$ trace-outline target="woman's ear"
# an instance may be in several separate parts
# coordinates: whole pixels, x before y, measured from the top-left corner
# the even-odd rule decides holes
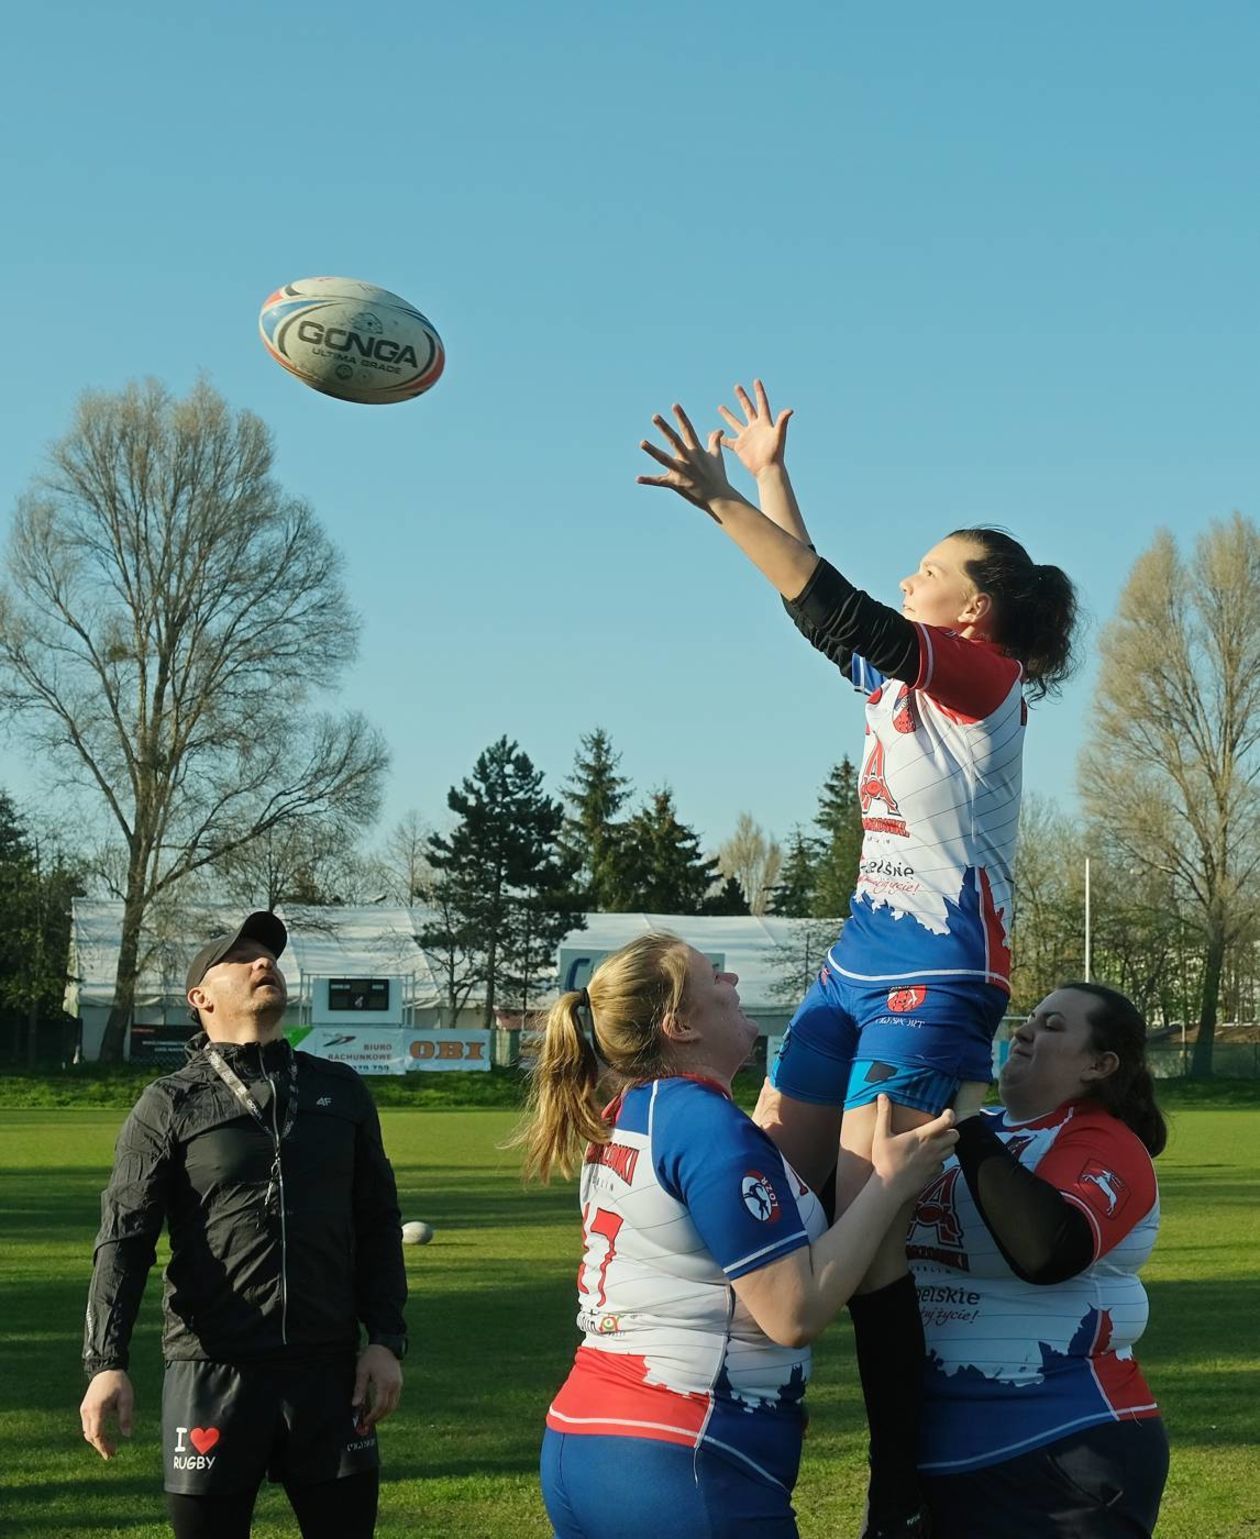
[[[991,619],[993,611],[993,604],[989,595],[982,592],[975,592],[967,599],[959,616],[960,622],[969,626],[982,625]]]
[[[668,1042],[684,1042],[695,1040],[696,1034],[680,1015],[670,1012],[663,1017],[661,1025],[661,1034]]]
[[[1111,1051],[1107,1051],[1098,1055],[1093,1064],[1088,1068],[1082,1071],[1082,1080],[1100,1081],[1110,1077],[1119,1067],[1120,1061],[1117,1054]]]

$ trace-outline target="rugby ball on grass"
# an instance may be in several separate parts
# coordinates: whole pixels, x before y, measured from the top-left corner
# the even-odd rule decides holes
[[[365,404],[382,404],[410,399],[428,390],[442,374],[445,358],[443,346],[435,327],[421,312],[397,295],[369,283],[342,277],[313,277],[288,284],[272,293],[264,303],[258,320],[263,343],[274,360],[312,388],[342,400]]]

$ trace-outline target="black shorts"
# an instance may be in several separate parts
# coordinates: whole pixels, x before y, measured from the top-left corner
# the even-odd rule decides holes
[[[931,1510],[933,1539],[1125,1539],[1149,1539],[1155,1527],[1168,1468],[1168,1442],[1161,1418],[1102,1423],[1001,1463],[954,1475],[921,1475],[921,1484]]]
[[[353,1354],[288,1363],[234,1365],[181,1359],[167,1364],[162,1396],[162,1424],[164,1489],[186,1495],[226,1495],[257,1488],[264,1478],[293,1485],[319,1484],[379,1467],[376,1431],[362,1432],[351,1404],[357,1360]]]

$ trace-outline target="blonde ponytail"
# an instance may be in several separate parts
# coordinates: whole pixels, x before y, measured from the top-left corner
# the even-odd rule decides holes
[[[581,992],[564,993],[551,1008],[546,1019],[541,1046],[531,1077],[527,1121],[520,1140],[526,1146],[523,1167],[526,1179],[536,1178],[546,1183],[554,1168],[567,1176],[573,1173],[588,1143],[606,1143],[610,1133],[602,1118],[599,1091],[600,1066],[596,1055],[582,1028],[579,1012],[584,996]]]
[[[643,934],[603,960],[595,970],[587,990],[562,993],[547,1015],[539,1054],[531,1076],[525,1120],[509,1143],[524,1146],[523,1176],[547,1182],[554,1169],[567,1176],[576,1170],[588,1145],[608,1143],[611,1130],[601,1114],[604,1101],[625,1085],[652,1079],[670,1072],[661,1029],[666,1017],[684,1012],[690,949],[684,941],[669,933]],[[600,1086],[605,1064],[615,1085]],[[590,1039],[583,1030],[582,1012],[590,1019]]]

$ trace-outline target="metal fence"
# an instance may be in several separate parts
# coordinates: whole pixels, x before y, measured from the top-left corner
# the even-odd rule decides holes
[[[1220,1079],[1260,1079],[1260,1043],[1224,1043],[1217,1041],[1213,1047],[1212,1063],[1213,1077]],[[1147,1059],[1155,1079],[1174,1079],[1189,1075],[1194,1049],[1193,1044],[1150,1045],[1147,1050]]]

